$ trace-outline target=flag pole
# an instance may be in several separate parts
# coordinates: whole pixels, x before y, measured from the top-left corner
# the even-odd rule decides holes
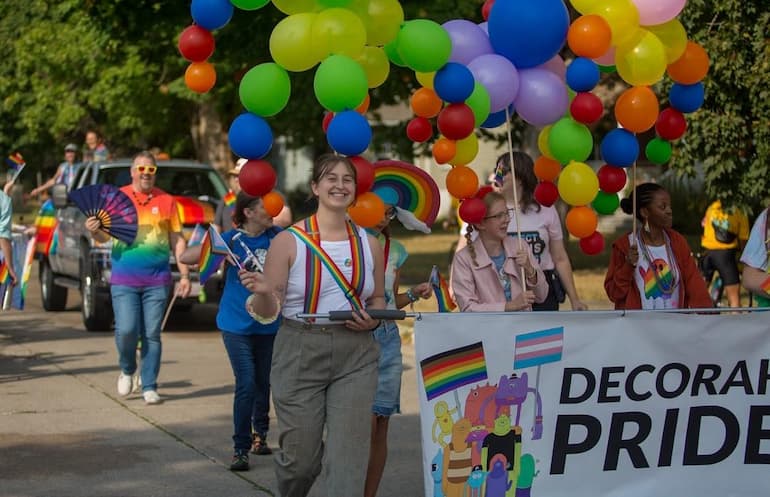
[[[519,250],[522,250],[522,239],[518,213],[520,206],[519,204],[514,163],[512,141],[512,135],[510,123],[510,116],[508,107],[506,106],[505,110],[506,116],[506,129],[508,149],[509,160],[512,178],[511,187],[513,192],[514,208],[514,218],[516,225],[516,230]],[[526,275],[524,267],[520,267],[520,273],[522,285],[522,290],[526,291],[527,286],[526,279]]]
[[[174,294],[167,308],[161,324],[160,330],[163,331],[164,328],[170,315],[170,313],[176,300],[178,295],[176,290],[176,286],[175,285]]]

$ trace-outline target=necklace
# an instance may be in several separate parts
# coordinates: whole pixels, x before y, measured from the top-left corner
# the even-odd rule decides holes
[[[132,190],[132,194],[134,199],[139,206],[145,206],[150,203],[150,202],[153,198],[153,193],[151,192],[148,194],[144,200],[140,200],[139,196],[138,196],[136,191]]]
[[[646,259],[655,279],[657,285],[663,294],[670,295],[674,292],[677,284],[676,262],[672,252],[668,235],[663,231],[664,243],[671,273],[671,279],[669,283],[666,283],[660,273],[658,267],[654,264],[653,259],[647,244],[643,241],[640,230],[637,234],[637,238],[643,254]]]

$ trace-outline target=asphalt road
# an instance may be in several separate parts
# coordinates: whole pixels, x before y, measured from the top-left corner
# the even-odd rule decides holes
[[[36,276],[32,276],[25,311],[0,311],[0,495],[11,497],[119,496],[124,497],[277,495],[271,456],[251,456],[252,470],[234,474],[227,469],[232,454],[231,427],[233,377],[214,319],[215,305],[194,306],[190,311],[173,313],[163,337],[163,358],[158,387],[165,403],[147,407],[138,393],[123,399],[115,392],[118,371],[113,334],[86,332],[82,326],[77,292],[70,292],[67,311],[52,314],[42,310]],[[405,371],[402,381],[402,414],[392,418],[389,457],[379,496],[423,495],[418,403],[412,345],[403,345]],[[325,496],[322,476],[310,495]],[[269,444],[275,446],[275,428]]]

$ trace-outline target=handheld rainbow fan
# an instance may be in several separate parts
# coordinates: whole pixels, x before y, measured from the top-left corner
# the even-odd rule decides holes
[[[439,189],[434,179],[425,171],[409,163],[393,160],[382,160],[374,163],[375,177],[371,190],[376,194],[387,204],[393,205],[410,212],[418,219],[430,227],[435,221],[439,211],[440,201]]]
[[[135,239],[138,229],[137,223],[138,219],[136,208],[132,200],[116,186],[108,184],[97,184],[83,187],[69,193],[70,200],[88,217],[97,217],[101,223],[101,229],[111,236],[127,244],[131,244]]]

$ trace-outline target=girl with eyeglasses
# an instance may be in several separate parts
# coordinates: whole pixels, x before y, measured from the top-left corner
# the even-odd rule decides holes
[[[481,223],[469,225],[466,236],[469,244],[456,254],[452,266],[451,284],[455,299],[461,311],[491,312],[532,310],[532,304],[543,302],[548,294],[548,284],[542,271],[525,243],[508,236],[508,227],[510,216],[505,198],[501,193],[489,192],[483,198],[487,213]],[[471,241],[473,231],[479,234]],[[522,269],[526,280],[522,281]]]

